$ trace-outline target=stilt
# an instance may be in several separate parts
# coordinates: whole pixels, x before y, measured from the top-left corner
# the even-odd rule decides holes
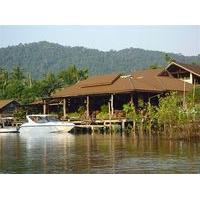
[[[131,104],[133,104],[134,103],[133,98],[133,94],[131,92],[130,96],[131,94],[130,99]]]
[[[108,102],[109,114],[109,130],[111,134],[111,114],[112,116],[111,111],[111,101]]]
[[[63,101],[63,116],[65,120],[66,117],[66,98],[64,98]]]
[[[122,127],[121,125],[122,129],[122,133],[125,129],[125,120],[122,120]]]
[[[87,96],[86,99],[87,102],[85,103],[87,104],[86,107],[87,111],[86,115],[88,115],[85,117],[89,118],[90,116],[90,107],[89,109],[90,105],[89,102],[90,104],[89,100],[89,96]]]
[[[115,95],[111,94],[110,104],[111,110],[111,114],[113,117],[114,111],[114,96]]]
[[[47,112],[47,103],[45,99],[43,102],[43,114],[46,114]]]

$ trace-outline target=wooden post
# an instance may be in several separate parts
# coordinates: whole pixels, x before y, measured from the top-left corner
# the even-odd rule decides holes
[[[66,117],[66,98],[64,98],[63,101],[63,116],[65,120]]]
[[[192,105],[194,106],[195,100],[195,94],[196,90],[195,92],[196,88],[196,83],[194,79],[193,90],[192,100],[193,99]]]
[[[109,117],[110,119],[111,114],[111,110],[110,101],[108,101],[108,107]]]
[[[111,109],[110,107],[111,111],[111,115],[113,116],[114,112],[114,96],[115,95],[111,94],[111,104],[110,102]]]
[[[47,103],[45,99],[43,102],[43,114],[46,114],[47,112]]]
[[[121,127],[122,129],[122,133],[125,129],[125,124],[126,120],[123,119],[121,122],[122,123]]]
[[[186,109],[186,92],[185,89],[186,91],[185,86],[185,82],[184,80],[184,85],[183,98],[183,108]]]
[[[111,101],[109,99],[108,103],[109,113],[109,128],[110,130],[109,130],[111,134],[111,129],[112,129],[111,126]]]
[[[86,104],[87,114],[86,113],[88,119],[90,116],[90,106],[89,102],[90,104],[89,100],[89,96],[87,96],[86,99],[87,103],[86,101],[87,106]]]
[[[190,83],[193,84],[193,76],[191,72],[190,75]]]
[[[130,101],[132,105],[134,103],[133,100],[133,94],[131,93]]]

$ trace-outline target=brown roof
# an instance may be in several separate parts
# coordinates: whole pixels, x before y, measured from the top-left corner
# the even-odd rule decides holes
[[[1,109],[10,103],[16,100],[10,100],[12,99],[8,100],[0,100],[0,109]]]
[[[164,71],[161,69],[151,69],[147,70],[144,70],[133,73],[133,77],[136,79],[140,79],[143,82],[154,87],[159,91],[183,91],[184,89],[184,83],[187,91],[191,90],[192,88],[192,84],[186,83],[181,80],[176,79],[169,76],[163,76],[159,75]]]
[[[157,76],[163,70],[159,69],[152,69],[150,70],[146,70],[138,71],[130,75],[125,76],[113,75],[103,75],[92,77],[90,77],[86,80],[81,81],[72,86],[66,87],[62,89],[57,91],[52,97],[62,97],[79,96],[101,94],[121,93],[137,91],[149,92],[153,92],[176,91],[183,91],[184,87],[184,82],[180,80],[174,78],[163,76]],[[185,83],[186,91],[192,90],[192,85],[188,83]],[[97,80],[97,84],[95,84],[95,80]]]
[[[27,105],[29,105],[29,106],[33,105],[34,106],[35,105],[39,105],[37,106],[42,105],[44,104],[43,100],[37,99],[39,100],[36,100],[33,102]],[[51,100],[52,101],[48,104],[56,103],[58,103],[60,102],[56,99],[55,99]]]
[[[81,83],[80,87],[84,88],[85,87],[102,86],[105,85],[109,85],[113,83],[120,75],[121,74],[106,74],[108,75],[103,75],[103,79],[102,76],[94,76],[87,79],[81,82]]]
[[[182,63],[175,61],[171,62],[166,68],[167,70],[170,66],[174,65],[178,66],[190,72],[196,74],[194,75],[200,76],[200,65],[194,64],[188,64]]]
[[[138,76],[136,77],[142,76],[146,76],[144,77],[149,76],[154,76],[152,77],[158,76],[162,71],[163,73],[163,69],[159,68],[157,69],[152,69],[140,70],[133,72],[134,76]]]
[[[33,102],[29,104],[31,105],[38,105],[43,104],[43,100],[36,100]]]

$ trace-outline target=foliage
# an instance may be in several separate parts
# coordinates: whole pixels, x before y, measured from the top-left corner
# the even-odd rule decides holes
[[[170,54],[165,54],[165,61],[168,63],[172,62],[174,59],[170,56],[168,55]]]
[[[172,93],[172,94],[165,97],[160,97],[159,100],[159,107],[157,109],[158,123],[161,124],[166,124],[173,125],[177,120],[179,118],[178,105],[180,105],[180,100],[179,96],[175,93]]]
[[[190,91],[186,96],[187,103],[189,107],[193,107],[194,104],[199,104],[200,102],[200,86],[198,85],[194,87],[193,90]]]
[[[88,75],[87,73],[88,73],[87,69],[83,68],[84,69],[78,69],[73,64],[73,77],[70,73],[72,68],[70,65],[66,70],[64,74],[63,72],[63,76],[60,76],[61,73],[56,74],[52,72],[49,72],[44,75],[42,79],[38,80],[33,80],[30,74],[25,74],[24,69],[19,66],[15,66],[11,72],[10,70],[10,72],[3,68],[0,68],[0,99],[15,99],[22,103],[23,104],[28,104],[32,102],[37,98],[49,97],[52,94],[56,91],[56,89],[63,87],[63,86],[73,84],[79,80],[81,80],[85,79]],[[65,79],[66,76],[71,77],[73,81],[69,82],[66,82]],[[78,77],[75,80],[74,77]]]
[[[74,112],[72,113],[68,113],[67,116],[72,119],[72,118],[77,119],[81,118],[80,117],[80,114],[78,112]]]
[[[194,114],[195,118],[194,116],[195,119],[200,119],[200,104],[198,104],[194,106]]]
[[[105,104],[101,106],[100,111],[97,115],[96,118],[99,119],[108,119],[109,117],[109,108],[107,104]]]
[[[14,118],[18,121],[22,121],[24,118],[25,120],[26,112],[23,108],[19,108],[15,110],[13,114]]]
[[[105,114],[109,112],[109,108],[107,104],[105,104],[101,106],[100,111],[101,113]]]
[[[81,106],[78,108],[78,112],[80,116],[84,115],[86,111],[86,110],[85,106]]]
[[[158,118],[158,107],[154,106],[149,103],[148,104],[146,110],[146,112],[147,122],[151,124],[153,122],[157,122]]]
[[[65,85],[71,85],[79,81],[87,78],[88,76],[88,70],[87,68],[77,69],[75,65],[69,65],[67,68],[60,71],[58,77],[63,80]]]
[[[142,67],[147,67],[154,64],[161,65],[166,65],[165,53],[157,51],[152,51],[135,48],[129,48],[117,51],[111,50],[106,52],[82,47],[74,47],[64,46],[57,44],[43,41],[38,43],[22,44],[16,46],[12,46],[5,48],[0,48],[0,66],[1,66],[10,71],[14,68],[14,65],[18,65],[23,66],[25,72],[31,74],[34,79],[42,78],[43,74],[45,74],[50,71],[53,73],[65,69],[65,67],[71,65],[72,63],[76,65],[78,70],[83,66],[88,66],[89,68],[90,75],[99,74],[118,72],[122,73],[126,73]],[[200,63],[200,56],[184,56],[179,54],[175,54],[169,53],[167,56],[181,62],[191,63],[193,62]]]
[[[41,97],[50,97],[55,91],[57,89],[62,87],[62,81],[55,76],[52,72],[47,73],[44,77],[43,80],[40,81],[40,89],[39,87],[40,91]]]
[[[128,103],[126,104],[123,105],[123,110],[126,114],[127,119],[128,118],[132,118],[132,114],[134,111],[134,105],[130,103]]]

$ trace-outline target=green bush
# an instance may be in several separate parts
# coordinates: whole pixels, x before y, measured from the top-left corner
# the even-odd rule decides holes
[[[105,104],[101,106],[100,111],[96,116],[97,119],[109,119],[109,109],[108,105]]]
[[[85,106],[81,106],[78,108],[78,112],[81,117],[85,112],[86,110]]]
[[[13,114],[14,117],[17,121],[21,121],[25,119],[26,117],[26,112],[23,108],[19,108],[15,110]]]

